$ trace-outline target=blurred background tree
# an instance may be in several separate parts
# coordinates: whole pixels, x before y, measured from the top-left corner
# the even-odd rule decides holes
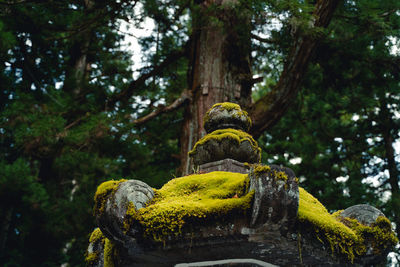
[[[88,235],[94,227],[92,214],[93,196],[98,184],[109,179],[140,179],[155,187],[190,170],[185,152],[202,133],[201,119],[210,103],[224,101],[238,102],[248,110],[254,121],[252,132],[263,146],[263,162],[291,166],[300,178],[301,185],[321,200],[332,211],[360,203],[369,203],[383,210],[395,224],[400,225],[400,206],[398,152],[394,148],[399,138],[399,73],[400,3],[396,1],[286,1],[229,1],[223,6],[219,1],[159,0],[127,1],[56,1],[0,0],[0,13],[0,263],[4,266],[82,266]],[[205,60],[218,59],[225,74],[208,84],[203,82],[209,74],[201,68],[200,56]],[[126,46],[126,36],[136,38],[141,48],[133,51],[135,62]],[[135,36],[136,31],[148,27],[147,36]],[[221,83],[221,78],[230,76],[229,84]]]

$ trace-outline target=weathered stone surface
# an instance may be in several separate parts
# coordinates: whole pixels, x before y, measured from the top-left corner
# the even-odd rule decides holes
[[[104,265],[104,238],[100,237],[100,238],[91,239],[87,250],[86,260],[91,267],[103,267]]]
[[[362,266],[381,261],[387,252],[382,252],[378,255],[369,253],[361,257],[357,257],[353,264],[346,256],[333,254],[329,243],[322,242],[315,233],[315,229],[307,227],[303,229],[303,224],[297,223],[296,215],[296,180],[293,173],[290,169],[277,166],[268,167],[259,165],[251,167],[250,190],[254,187],[255,193],[254,204],[248,215],[237,217],[232,221],[220,222],[213,224],[194,224],[178,235],[170,235],[162,242],[154,241],[151,236],[144,237],[144,230],[139,225],[132,225],[128,233],[124,233],[123,224],[123,215],[127,210],[121,202],[136,201],[143,204],[150,200],[152,195],[151,188],[137,181],[121,183],[116,191],[109,195],[105,208],[105,214],[113,219],[98,220],[100,227],[106,231],[105,235],[115,243],[118,256],[115,260],[115,266],[172,266],[176,264],[206,261],[219,261],[231,258],[233,254],[237,259],[249,258],[281,266]],[[90,244],[89,249],[92,253],[103,248]],[[103,266],[100,258],[90,266]],[[134,197],[124,197],[119,194],[126,194]],[[103,251],[97,251],[100,256]]]
[[[223,160],[206,163],[199,166],[199,172],[202,173],[210,172],[215,171],[228,171],[233,172],[244,173],[244,174],[249,172],[248,168],[242,163],[238,161],[231,159],[223,159]]]
[[[238,129],[246,132],[249,131],[251,125],[251,121],[247,113],[241,109],[239,105],[231,103],[217,103],[207,112],[204,120],[204,127],[207,133],[211,133],[213,131],[220,129],[224,129],[229,128]]]
[[[256,163],[260,163],[260,150],[256,142],[247,134],[241,131],[234,131],[224,132],[214,132],[202,138],[196,145],[190,155],[193,161],[194,165],[198,166],[206,163],[218,161],[229,158],[241,162]]]
[[[281,235],[279,231],[261,231],[257,229],[244,227],[246,220],[238,220],[234,223],[221,226],[195,228],[192,234],[176,239],[172,239],[163,244],[157,244],[142,240],[140,243],[142,250],[136,253],[127,253],[127,250],[119,249],[120,261],[117,265],[123,267],[131,267],[138,266],[142,267],[155,266],[174,266],[181,263],[189,263],[203,261],[216,262],[234,257],[238,259],[252,259],[267,262],[279,266],[361,266],[357,264],[352,264],[342,258],[333,256],[329,248],[323,248],[319,242],[310,241],[305,234],[301,238],[296,234],[292,234],[285,237]]]
[[[371,226],[371,224],[375,223],[378,217],[381,216],[385,216],[380,210],[372,206],[365,204],[358,204],[360,205],[355,205],[348,208],[341,212],[340,216],[343,218],[348,218],[355,219],[361,223],[365,225]]]
[[[379,233],[381,240],[377,241],[376,239],[372,237],[372,232],[370,236],[365,237],[366,248],[366,252],[363,256],[358,258],[357,262],[364,265],[371,264],[376,264],[385,260],[385,258],[391,247],[390,240],[385,240],[385,237],[381,235],[385,232]],[[378,209],[374,207],[367,204],[360,204],[349,207],[340,213],[340,218],[344,219],[344,223],[346,223],[346,218],[355,219],[360,223],[367,226],[373,226],[377,223],[378,217],[382,217],[386,218],[384,214]],[[389,223],[386,227],[386,231],[391,231],[391,227]],[[381,228],[385,227],[385,225],[380,225]],[[380,243],[378,246],[377,242]]]
[[[397,242],[389,222],[380,211],[368,205],[357,205],[344,210],[340,216],[330,214],[322,204],[303,189],[298,187],[298,181],[291,169],[275,165],[247,164],[243,163],[260,163],[260,150],[255,140],[246,133],[251,123],[246,113],[242,111],[238,105],[230,103],[218,103],[206,115],[205,126],[208,134],[198,142],[190,154],[199,174],[179,178],[171,181],[154,195],[152,188],[141,181],[111,181],[100,189],[95,211],[97,223],[106,238],[100,239],[91,238],[88,250],[92,260],[89,265],[99,267],[111,261],[117,267],[144,266],[270,266],[274,265],[283,266],[364,266],[381,262],[391,247]],[[240,212],[228,213],[238,203],[242,203]],[[228,174],[208,173],[213,171],[228,171]],[[146,221],[143,214],[150,214]],[[111,243],[115,245],[111,251],[109,248]],[[217,191],[225,188],[222,195]],[[302,197],[299,206],[299,192]],[[151,206],[144,207],[152,200]]]
[[[262,231],[280,231],[284,234],[293,227],[296,220],[299,202],[299,194],[298,183],[295,177],[294,173],[291,169],[274,165],[268,166],[256,165],[250,168],[250,190],[255,190],[251,221],[250,225],[253,227],[258,227],[262,226]]]
[[[130,203],[134,205],[136,209],[143,208],[147,202],[151,200],[154,196],[153,189],[144,182],[137,180],[129,180],[119,184],[117,190],[108,197],[104,204],[104,211],[97,214],[96,219],[97,223],[104,235],[115,242],[127,245],[132,246],[131,242],[136,242],[131,236],[135,235],[137,230],[133,229],[128,233],[124,227],[124,221],[126,212]]]

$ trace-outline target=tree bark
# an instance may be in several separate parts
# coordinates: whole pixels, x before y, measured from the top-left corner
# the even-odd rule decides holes
[[[80,32],[76,38],[70,50],[69,70],[67,70],[66,77],[63,88],[64,91],[72,92],[76,96],[80,95],[83,89],[84,84],[88,77],[87,76],[88,70],[90,67],[90,62],[88,62],[88,51],[91,39],[92,31],[92,27],[84,25],[85,29]],[[94,4],[94,0],[84,0],[84,6],[87,13],[93,10]]]
[[[200,12],[194,15],[194,32],[192,38],[192,42],[188,75],[191,96],[190,103],[185,107],[183,128],[180,142],[181,148],[181,174],[187,174],[191,172],[191,164],[187,155],[194,145],[205,133],[203,126],[203,118],[208,109],[215,103],[227,101],[237,103],[244,107],[248,107],[251,102],[251,89],[250,46],[250,20],[245,11],[239,15],[233,9],[237,1],[204,1],[200,6]]]
[[[396,224],[396,228],[397,236],[400,236],[400,199],[399,176],[399,172],[396,165],[394,148],[393,147],[394,139],[391,133],[391,126],[395,124],[392,119],[392,115],[387,108],[387,104],[385,100],[381,101],[381,119],[384,123],[381,129],[383,134],[383,138],[385,151],[385,155],[387,166],[389,173],[389,183],[391,188],[391,192],[392,212],[394,216],[393,220]]]
[[[231,7],[237,4],[237,0],[223,1],[212,1],[203,1],[197,18],[194,22],[195,29],[192,38],[192,47],[189,74],[189,81],[192,98],[185,110],[181,141],[181,174],[188,174],[191,170],[191,164],[187,154],[194,145],[205,133],[203,126],[203,117],[208,109],[215,103],[227,101],[237,103],[244,109],[249,111],[253,122],[251,133],[256,137],[277,122],[284,114],[299,90],[300,83],[312,55],[320,39],[310,36],[297,36],[291,52],[287,60],[277,86],[268,94],[252,105],[251,100],[251,90],[253,83],[250,65],[250,48],[251,32],[250,17],[244,9],[234,13]],[[318,0],[314,13],[314,27],[327,27],[340,0]],[[210,9],[217,6],[218,8]]]

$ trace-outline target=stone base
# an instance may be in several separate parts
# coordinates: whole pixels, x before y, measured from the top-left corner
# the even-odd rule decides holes
[[[246,174],[250,172],[249,171],[246,167],[244,163],[231,159],[223,159],[225,160],[214,161],[216,162],[211,162],[200,165],[199,166],[199,172],[202,173],[206,173],[216,171],[226,171],[240,173]]]

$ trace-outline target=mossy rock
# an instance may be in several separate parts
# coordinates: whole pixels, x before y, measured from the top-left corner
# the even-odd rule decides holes
[[[214,224],[220,222],[226,222],[233,219],[236,216],[244,216],[251,207],[253,196],[253,192],[248,192],[248,187],[249,179],[247,174],[217,171],[205,174],[196,174],[173,179],[158,190],[155,190],[155,197],[147,207],[141,209],[135,210],[133,205],[127,212],[126,216],[128,223],[126,224],[140,223],[145,232],[144,235],[160,242],[164,241],[171,237],[177,237],[194,226],[199,225]]]
[[[100,228],[105,229],[106,236],[115,241],[117,247],[126,247],[130,250],[122,251],[117,250],[127,257],[126,266],[131,266],[129,262],[143,262],[143,267],[149,262],[167,261],[171,263],[183,262],[187,256],[177,252],[183,248],[207,254],[210,249],[222,249],[217,253],[231,253],[236,247],[236,241],[241,249],[242,256],[251,255],[259,259],[270,259],[274,263],[281,264],[275,259],[287,256],[286,262],[291,264],[304,261],[305,265],[321,264],[325,263],[349,266],[354,262],[363,265],[382,260],[388,252],[398,241],[391,228],[389,220],[383,216],[379,216],[369,225],[365,225],[354,219],[340,216],[340,212],[330,214],[323,205],[303,188],[299,188],[299,200],[297,217],[291,218],[297,224],[286,233],[282,233],[279,228],[271,228],[270,222],[264,222],[251,226],[251,218],[255,203],[256,186],[251,190],[251,179],[272,179],[271,184],[277,186],[279,192],[291,192],[290,184],[297,183],[294,175],[286,171],[280,172],[280,168],[255,165],[249,175],[237,173],[216,171],[204,174],[197,174],[173,179],[158,190],[154,190],[154,197],[145,207],[136,209],[135,204],[127,198],[128,202],[123,204],[126,212],[121,216],[122,207],[107,208],[109,202],[118,206],[118,202],[105,200],[104,216],[116,217],[118,215],[124,222],[115,224],[123,229],[115,235],[100,223]],[[129,185],[138,187],[141,183],[132,182],[110,183],[101,187],[98,191],[101,200],[115,197]],[[110,255],[110,245],[97,233],[93,233],[91,239],[94,243],[102,245],[102,252],[92,250],[87,259],[91,262],[102,255]],[[126,238],[118,239],[123,231]],[[263,206],[263,210],[269,211],[268,206]],[[189,259],[200,259],[195,255]],[[126,240],[120,244],[118,240]],[[129,254],[131,250],[136,252]]]
[[[258,146],[257,142],[252,138],[252,136],[240,130],[232,129],[220,129],[222,130],[217,130],[205,136],[196,143],[192,151],[189,152],[189,156],[193,159],[193,162],[196,166],[207,163],[222,160],[227,158],[236,160],[240,162],[259,163],[261,159],[261,150]]]
[[[207,133],[220,129],[232,128],[242,130],[248,132],[251,126],[251,120],[246,111],[243,111],[239,105],[233,103],[227,102],[222,103],[218,103],[214,105],[209,109],[204,118],[204,127]]]
[[[390,220],[383,216],[378,216],[375,222],[369,225],[365,225],[354,219],[348,218],[344,218],[340,216],[341,211],[330,214],[324,206],[314,197],[302,188],[299,188],[300,198],[298,216],[300,228],[312,229],[316,238],[323,244],[328,244],[332,253],[342,255],[352,262],[358,258],[371,255],[379,257],[382,252],[387,251],[398,243],[398,240],[391,228]]]

